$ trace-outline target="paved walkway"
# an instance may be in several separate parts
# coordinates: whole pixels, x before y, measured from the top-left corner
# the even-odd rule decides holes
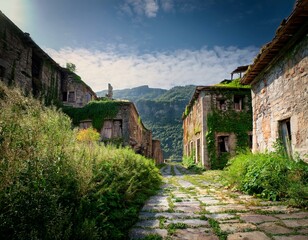
[[[130,239],[157,239],[218,240],[224,239],[233,240],[243,239],[248,240],[308,240],[308,212],[294,208],[289,208],[281,203],[265,201],[246,195],[226,189],[215,181],[216,176],[215,171],[209,171],[201,175],[192,174],[182,167],[178,165],[167,165],[161,169],[164,179],[164,183],[159,193],[148,200],[142,209],[139,216],[139,220],[131,230],[130,235]]]

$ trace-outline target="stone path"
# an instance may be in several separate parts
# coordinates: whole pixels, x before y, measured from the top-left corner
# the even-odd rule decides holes
[[[290,208],[281,203],[264,201],[256,198],[226,189],[216,181],[217,175],[214,171],[209,171],[202,175],[192,174],[184,168],[179,165],[168,164],[160,170],[164,178],[164,183],[159,193],[148,200],[142,209],[139,215],[139,220],[131,230],[129,239],[156,239],[219,240],[223,239],[234,240],[242,239],[249,240],[308,240],[308,212],[294,208]]]

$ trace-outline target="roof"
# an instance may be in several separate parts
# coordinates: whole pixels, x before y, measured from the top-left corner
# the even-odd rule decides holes
[[[241,66],[237,67],[234,71],[231,72],[231,74],[237,73],[241,73],[246,71],[248,69],[249,65],[244,65],[246,66]]]
[[[241,84],[251,84],[255,79],[272,61],[274,58],[278,57],[284,47],[289,48],[295,44],[297,39],[304,37],[308,31],[308,0],[297,0],[294,8],[292,12],[289,17],[280,24],[272,41],[265,45],[263,47],[260,52],[255,59],[252,65],[250,65],[245,75],[241,80]]]

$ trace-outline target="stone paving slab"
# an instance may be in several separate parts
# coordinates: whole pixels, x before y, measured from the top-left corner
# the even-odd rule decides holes
[[[165,229],[148,229],[136,228],[132,228],[129,234],[129,238],[132,239],[141,239],[149,235],[153,235],[156,234],[162,237],[167,237],[168,233],[169,232]]]
[[[270,239],[265,233],[258,231],[255,231],[251,232],[246,232],[236,233],[229,235],[228,236],[227,240],[270,240]]]
[[[207,204],[205,205],[209,205],[218,204],[222,202],[216,198],[212,197],[197,197],[199,201],[202,201],[200,202]]]
[[[308,227],[308,219],[297,219],[293,220],[282,220],[283,223],[288,227],[294,228],[301,227]]]
[[[282,214],[278,214],[274,216],[281,219],[297,219],[308,218],[308,212],[297,212],[296,213]]]
[[[249,210],[246,206],[242,205],[229,204],[227,205],[220,205],[210,206],[206,206],[206,210],[210,212],[211,213],[225,212],[230,211],[249,211]]]
[[[256,214],[240,214],[240,219],[246,222],[258,224],[259,223],[265,222],[278,221],[279,219],[275,217],[271,216]]]
[[[172,223],[183,223],[190,227],[191,227],[208,226],[209,226],[209,225],[208,221],[204,220],[196,219],[184,219],[180,220],[178,219],[175,219],[171,220],[167,220],[166,225],[167,223],[167,226],[171,224]]]
[[[201,215],[197,214],[189,213],[183,213],[171,212],[173,213],[165,212],[140,212],[139,217],[139,219],[143,220],[157,218],[177,219],[183,219],[196,218],[200,218]]]
[[[175,234],[172,236],[172,240],[219,240],[219,238],[215,235],[214,234],[209,232],[209,229],[203,228],[197,228],[199,229],[193,228],[189,228],[185,229],[180,229],[176,230]]]
[[[219,225],[222,231],[225,232],[230,233],[239,232],[243,232],[257,229],[258,228],[254,225],[250,223],[228,223],[224,224],[221,224]]]
[[[159,228],[159,220],[142,220],[144,221],[137,222],[135,225],[136,227],[147,228]]]
[[[274,236],[274,239],[277,240],[307,240],[308,238],[308,236],[302,235],[296,235],[292,236]]]
[[[274,234],[288,234],[293,232],[294,231],[290,229],[282,226],[276,223],[272,222],[266,222],[268,223],[263,223],[259,225],[258,226],[259,229],[262,230],[267,233]]]

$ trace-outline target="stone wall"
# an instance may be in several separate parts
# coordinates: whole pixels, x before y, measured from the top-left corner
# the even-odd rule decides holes
[[[79,76],[73,73],[69,72],[65,72],[63,75],[61,89],[62,97],[62,101],[65,106],[78,107],[82,107],[86,105],[89,102],[93,100],[97,99],[96,94],[83,82],[82,81]]]
[[[23,32],[3,14],[0,11],[0,79],[9,85],[14,85],[23,89],[26,93],[30,93],[37,97],[43,98],[48,102],[60,100],[61,70],[61,67],[56,63],[41,49],[35,44],[28,34]]]
[[[235,155],[235,151],[237,146],[237,141],[235,129],[237,128],[232,126],[235,125],[242,124],[238,120],[236,116],[242,112],[247,113],[251,111],[250,100],[250,89],[229,89],[225,87],[221,88],[215,87],[201,87],[197,97],[191,100],[193,103],[187,116],[183,120],[183,150],[184,156],[193,156],[196,163],[201,163],[205,168],[210,169],[211,167],[211,156],[210,147],[207,141],[207,134],[212,133],[214,144],[211,151],[213,151],[216,156],[216,164],[219,164],[221,153],[225,151],[227,153],[231,156]],[[234,124],[226,127],[225,125],[218,127],[219,130],[212,129],[208,122],[208,118],[214,111],[220,115],[223,120],[226,116],[223,115],[229,110],[234,111],[238,114],[234,114]],[[236,109],[235,104],[235,96],[242,96],[241,109]],[[220,100],[225,99],[225,102],[222,109],[220,109]],[[250,129],[247,133],[247,140],[251,130],[251,124]],[[224,124],[224,120],[220,122]]]
[[[162,149],[161,148],[161,144],[159,140],[152,140],[152,157],[155,161],[156,164],[160,164],[164,162],[163,153]]]
[[[267,72],[259,76],[256,81],[252,86],[253,121],[253,151],[259,151],[274,150],[274,144],[280,136],[280,126],[285,120],[290,121],[291,139],[291,146],[293,154],[297,153],[308,162],[308,71],[308,37],[306,36],[294,47],[287,52],[283,53],[283,57],[273,63],[269,67]]]

